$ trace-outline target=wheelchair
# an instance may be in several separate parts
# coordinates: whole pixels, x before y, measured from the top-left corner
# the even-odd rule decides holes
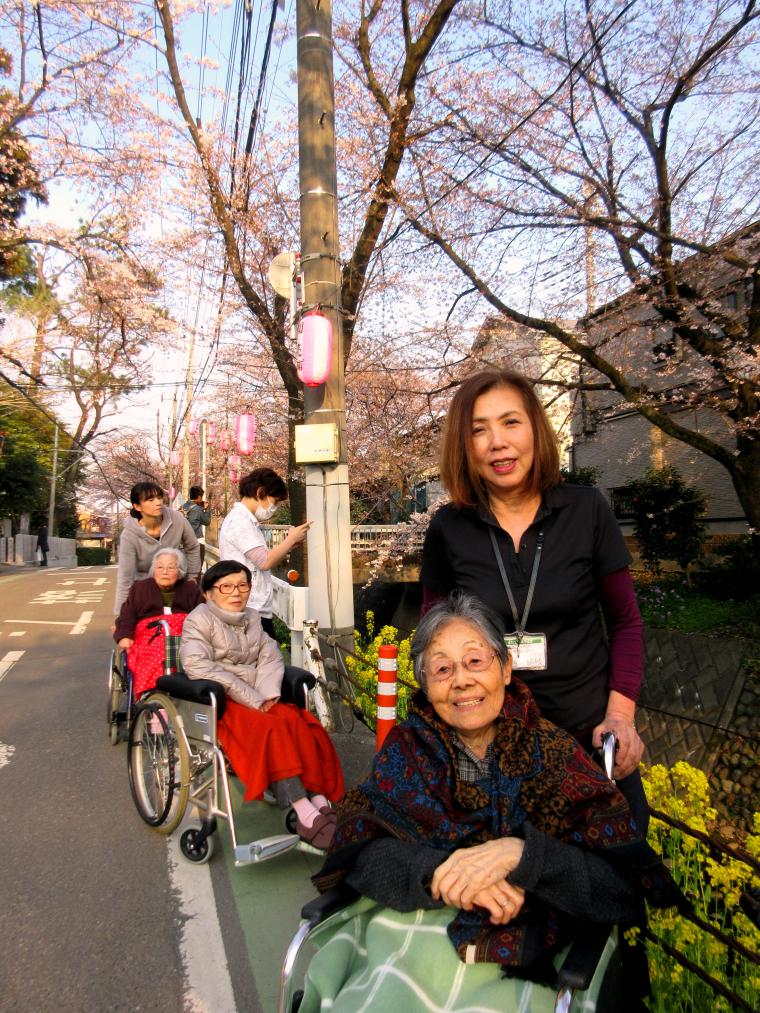
[[[499,1006],[471,1005],[466,999],[463,1006],[449,1004],[449,996],[425,996],[414,1009],[465,1009],[539,1011],[553,1010],[557,1013],[616,1013],[620,1009],[623,984],[617,928],[606,923],[585,925],[555,960],[555,979],[552,985],[538,985],[512,978],[501,981],[504,993],[503,1006],[499,987]],[[298,1013],[309,989],[304,974],[308,974],[309,956],[334,939],[341,949],[339,960],[348,945],[366,953],[366,938],[357,924],[374,906],[382,919],[384,908],[360,896],[345,883],[308,902],[301,911],[301,923],[288,948],[281,968],[278,1013]],[[447,960],[461,976],[468,965],[460,964],[442,928],[432,932],[446,944],[430,963],[432,981],[440,976]],[[606,773],[611,779],[614,766],[616,742],[612,733],[603,736],[601,759]],[[369,996],[373,984],[365,979],[360,983],[364,990],[356,1001],[368,1000],[365,1008],[372,1008]],[[412,915],[397,915],[399,921],[407,920],[411,927]],[[450,915],[443,910],[436,913],[444,922]],[[497,965],[477,965],[484,971]],[[420,985],[427,986],[429,981],[419,981]],[[388,911],[391,918],[397,913]]]
[[[189,805],[194,806],[201,817],[201,826],[184,829],[179,842],[181,854],[190,862],[202,864],[211,858],[219,818],[228,822],[236,865],[262,862],[294,848],[316,854],[320,852],[295,834],[295,814],[289,810],[286,819],[287,832],[248,843],[238,842],[231,796],[227,761],[217,739],[217,722],[224,713],[225,695],[222,687],[212,680],[193,680],[179,671],[159,677],[155,688],[146,693],[133,708],[127,743],[128,776],[132,798],[140,816],[149,826],[167,835],[179,826]],[[280,701],[308,709],[310,691],[316,683],[314,676],[301,669],[286,665]],[[178,638],[166,634],[167,654]]]
[[[110,654],[108,670],[108,696],[107,717],[109,737],[112,746],[127,740],[135,703],[135,680],[132,672],[128,666],[127,652],[115,647]],[[166,647],[163,665],[163,675],[171,674],[177,670],[178,662],[176,655],[178,638],[174,638]],[[155,629],[154,638],[163,630],[166,635],[167,620],[158,617],[146,624],[146,630]],[[170,617],[174,624],[181,616],[183,621],[185,613],[175,613]]]
[[[111,744],[115,746],[120,742],[126,740],[133,707],[133,684],[127,665],[127,654],[115,647],[110,654],[108,670],[108,702],[107,711],[108,733]]]

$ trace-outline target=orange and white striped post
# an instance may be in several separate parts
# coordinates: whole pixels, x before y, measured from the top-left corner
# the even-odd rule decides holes
[[[376,749],[380,749],[388,733],[394,726],[396,722],[397,670],[398,647],[394,645],[380,645],[378,652],[377,716],[376,735]]]

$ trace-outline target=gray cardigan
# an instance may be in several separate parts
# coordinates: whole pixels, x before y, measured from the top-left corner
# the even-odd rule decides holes
[[[159,539],[148,534],[136,518],[128,516],[119,540],[119,559],[114,614],[118,614],[134,582],[148,577],[150,565],[155,554],[160,548],[179,548],[186,554],[188,565],[188,576],[195,577],[199,574],[201,565],[199,544],[190,524],[182,513],[164,506],[162,510],[162,520]]]

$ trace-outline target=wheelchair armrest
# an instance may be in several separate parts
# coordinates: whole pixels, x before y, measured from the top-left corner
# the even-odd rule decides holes
[[[329,890],[306,903],[301,912],[301,917],[309,921],[312,925],[316,925],[327,919],[331,915],[342,908],[346,907],[356,899],[358,895],[356,891],[345,885],[343,885]]]
[[[557,986],[583,990],[588,988],[603,952],[611,931],[610,924],[585,923],[571,944],[570,948],[558,972]]]
[[[208,706],[210,705],[210,695],[215,695],[217,708],[217,717],[221,718],[224,712],[226,699],[223,687],[217,681],[202,679],[194,680],[181,673],[159,677],[156,683],[156,689],[182,699]]]
[[[286,664],[281,691],[281,703],[293,703],[303,709],[306,705],[306,690],[312,688],[316,683],[315,677],[306,670]]]

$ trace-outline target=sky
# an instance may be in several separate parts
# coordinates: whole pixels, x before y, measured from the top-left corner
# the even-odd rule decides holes
[[[182,67],[191,104],[200,117],[218,119],[224,114],[214,96],[226,89],[233,99],[227,111],[227,123],[231,122],[238,83],[241,35],[239,14],[240,0],[192,16],[182,24],[179,36],[182,53],[195,58],[206,57],[203,69],[185,61]],[[165,429],[171,416],[174,393],[178,395],[180,415],[184,411],[185,386],[188,358],[187,349],[181,349],[171,355],[155,354],[150,357],[150,385],[147,389],[124,397],[119,404],[119,425],[155,434],[157,411]],[[196,329],[193,376],[207,378],[205,388],[212,397],[216,382],[225,382],[218,375],[209,380],[210,355],[218,305],[217,294],[209,289],[204,293],[198,293],[196,278],[187,278],[193,291],[165,290],[169,309],[183,333]],[[284,9],[278,9],[275,32],[264,89],[260,121],[276,115],[280,103],[296,103],[295,71],[296,67],[295,30],[295,0],[285,0]],[[30,202],[28,212],[30,219],[74,227],[83,216],[82,195],[61,179],[50,184],[48,204],[39,207]],[[247,123],[258,87],[271,7],[262,3],[255,5],[252,22],[252,50],[241,110],[241,122]],[[161,201],[157,199],[152,221],[146,226],[158,236],[171,225],[164,220]],[[64,422],[71,422],[78,414],[73,404],[59,408]],[[201,390],[194,414],[202,414],[204,406]],[[286,27],[290,30],[290,39],[283,45],[280,38]],[[145,48],[141,58],[151,61],[156,57]]]

